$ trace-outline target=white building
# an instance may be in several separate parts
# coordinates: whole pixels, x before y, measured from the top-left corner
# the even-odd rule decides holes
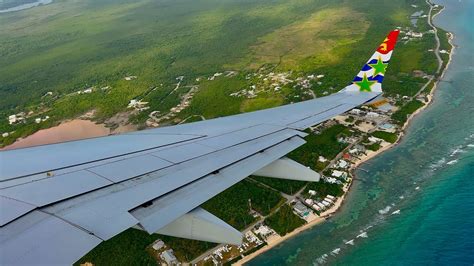
[[[156,240],[152,246],[153,249],[157,251],[164,247],[165,244],[164,243],[162,240],[158,239],[159,240]]]
[[[10,125],[15,123],[17,122],[17,118],[16,115],[10,115],[9,117],[8,115],[8,120]]]
[[[348,163],[344,160],[339,160],[338,165],[338,167],[342,168],[346,168],[348,165]]]
[[[363,112],[359,109],[353,108],[355,109],[350,110],[349,113],[355,115],[359,115]]]
[[[372,118],[376,118],[380,116],[378,113],[370,111],[370,112],[367,113],[366,116]]]
[[[372,143],[381,142],[382,140],[378,138],[372,136],[367,139]]]
[[[167,265],[171,266],[172,265],[176,265],[178,262],[177,258],[176,258],[172,249],[170,249],[163,252],[162,252],[160,257],[167,263]]]

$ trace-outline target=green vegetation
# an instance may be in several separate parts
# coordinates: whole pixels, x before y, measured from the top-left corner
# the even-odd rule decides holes
[[[171,4],[151,0],[129,1],[78,1],[58,0],[49,5],[0,15],[0,77],[0,133],[16,131],[12,136],[1,139],[1,146],[10,143],[18,137],[28,135],[39,129],[56,124],[63,119],[72,118],[92,109],[97,110],[95,120],[101,121],[125,109],[129,100],[146,95],[143,99],[150,102],[150,109],[131,118],[134,123],[143,123],[151,111],[167,111],[179,102],[179,97],[192,85],[199,85],[200,89],[189,107],[182,112],[173,123],[193,115],[202,115],[209,118],[260,109],[307,98],[295,95],[292,87],[282,88],[282,93],[264,95],[248,100],[228,96],[233,92],[247,88],[252,82],[243,78],[244,74],[265,65],[267,71],[293,71],[293,75],[316,73],[325,74],[322,85],[313,84],[313,91],[319,96],[336,91],[345,86],[373,51],[377,42],[396,26],[410,26],[409,17],[413,10],[411,3],[426,8],[423,0],[393,1],[387,2],[359,0],[344,2],[326,0],[310,1],[276,1],[268,0],[242,3],[231,0],[220,1],[208,0],[198,3],[188,0],[184,0]],[[385,78],[384,90],[389,95],[413,95],[423,83],[422,78],[413,78],[412,71],[419,69],[432,74],[436,62],[433,54],[426,51],[433,46],[433,35],[425,34],[426,38],[399,44]],[[10,126],[3,117],[20,111],[33,111],[37,114],[49,115],[52,120],[46,125],[36,126],[24,125]],[[210,82],[206,78],[217,71],[236,70],[242,73],[235,77],[220,77]],[[68,94],[94,86],[98,91],[86,95]],[[185,75],[181,90],[173,91],[177,76]],[[428,30],[426,20],[419,19],[418,30]],[[137,80],[125,81],[124,76],[137,75]],[[41,97],[48,91],[53,92],[53,96]],[[111,86],[108,91],[100,91],[103,86]],[[393,14],[387,17],[379,14]],[[34,117],[27,121],[32,124]]]
[[[342,196],[344,192],[342,188],[342,185],[334,184],[321,181],[322,182],[316,182],[308,183],[307,187],[306,187],[305,191],[312,190],[316,191],[316,196],[319,198],[323,199],[328,195],[330,195],[338,197],[338,196]]]
[[[397,111],[392,115],[392,118],[400,124],[404,124],[407,120],[408,116],[410,115],[420,108],[424,105],[421,101],[417,100],[412,100],[414,101],[409,102],[403,106]]]
[[[218,245],[215,243],[206,242],[179,238],[161,235],[157,235],[159,239],[161,239],[171,248],[172,248],[178,260],[184,262],[188,262],[194,259],[203,253],[208,250]]]
[[[375,151],[379,150],[381,147],[380,143],[372,143],[374,144],[366,145],[365,146],[366,148],[370,150]]]
[[[269,186],[277,190],[289,195],[292,195],[299,191],[307,182],[290,180],[273,178],[254,176],[252,176],[253,179],[259,182]]]
[[[143,231],[131,228],[116,236],[108,240],[103,242],[74,264],[79,265],[86,262],[90,262],[96,265],[156,265],[156,261],[153,257],[153,254],[149,246],[158,239],[162,239],[167,245],[173,249],[177,258],[181,261],[189,261],[200,255],[205,251],[217,245],[218,244],[193,240],[177,238],[156,234],[150,235]]]
[[[306,223],[306,222],[297,215],[293,213],[292,208],[288,205],[284,203],[279,210],[270,216],[265,219],[265,224],[266,224],[276,231],[279,235],[283,236]]]
[[[264,187],[248,180],[244,180],[217,195],[202,205],[205,209],[214,214],[237,229],[241,230],[247,227],[253,223],[256,219],[250,214],[249,205],[249,199],[253,210],[254,210],[263,215],[268,215],[283,199],[279,193]]]
[[[95,265],[156,265],[156,260],[146,251],[147,247],[160,237],[157,234],[151,235],[143,231],[135,229],[128,229],[122,233],[100,244],[75,263],[76,266],[89,261]]]
[[[395,133],[393,133],[382,131],[376,131],[372,133],[372,137],[373,136],[377,138],[382,139],[390,143],[394,143],[397,141],[398,137],[399,136]]]
[[[318,161],[319,156],[322,156],[330,160],[334,158],[337,154],[347,147],[348,144],[338,142],[337,139],[342,136],[348,136],[352,135],[348,128],[342,125],[338,124],[325,129],[319,134],[310,133],[305,139],[307,143],[288,154],[288,157],[292,158],[305,165],[317,170],[321,170],[326,166],[323,164],[319,164]]]

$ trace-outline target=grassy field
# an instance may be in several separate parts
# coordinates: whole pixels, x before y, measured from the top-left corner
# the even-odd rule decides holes
[[[372,136],[382,139],[390,143],[393,143],[397,141],[398,137],[399,136],[395,133],[386,132],[382,131],[376,131],[372,133]]]
[[[134,122],[143,123],[150,111],[167,111],[179,102],[179,97],[185,90],[170,94],[176,83],[175,77],[184,75],[183,86],[199,85],[200,89],[190,107],[178,115],[178,121],[192,115],[202,115],[209,118],[270,107],[293,101],[288,95],[293,94],[292,87],[286,88],[284,95],[266,94],[253,99],[232,98],[229,94],[251,85],[242,76],[263,66],[272,71],[292,70],[294,76],[307,73],[325,73],[323,85],[313,88],[316,95],[337,91],[348,83],[387,33],[396,26],[410,26],[409,16],[414,10],[409,4],[423,5],[421,0],[395,1],[363,1],[337,2],[326,0],[282,1],[265,0],[261,1],[205,0],[198,2],[187,0],[94,1],[56,0],[51,4],[18,12],[0,14],[0,118],[23,110],[51,116],[49,124],[31,126],[34,116],[24,125],[9,126],[6,119],[0,119],[0,132],[16,132],[0,141],[2,146],[39,129],[51,126],[66,118],[72,118],[91,110],[96,110],[96,120],[102,121],[125,109],[130,100],[151,91],[144,100],[150,102],[150,110],[133,117]],[[434,68],[435,57],[426,50],[432,43],[431,37],[398,46],[387,75],[384,89],[389,94],[413,95],[423,81],[411,76],[412,70],[423,69],[428,73]],[[205,78],[217,71],[236,70],[243,74],[230,78],[220,78],[209,82]],[[110,85],[111,90],[82,95],[69,94],[92,86],[98,88]],[[137,75],[137,80],[125,81],[124,76]],[[427,29],[426,23],[418,22],[419,30]],[[48,91],[54,92],[52,97],[41,97]],[[197,83],[196,77],[204,77]]]

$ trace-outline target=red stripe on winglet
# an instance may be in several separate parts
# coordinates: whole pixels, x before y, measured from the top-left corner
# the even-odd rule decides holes
[[[394,30],[390,32],[382,44],[378,47],[377,51],[383,54],[386,54],[393,50],[397,41],[397,37],[398,37],[400,31],[398,30]]]

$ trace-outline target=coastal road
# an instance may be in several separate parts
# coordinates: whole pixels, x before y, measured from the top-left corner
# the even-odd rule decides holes
[[[436,57],[438,62],[438,67],[436,73],[437,75],[440,72],[443,64],[443,60],[442,60],[439,52],[440,44],[440,40],[438,34],[437,28],[432,24],[432,19],[433,19],[432,15],[432,11],[435,5],[430,2],[431,1],[426,0],[426,2],[430,7],[429,13],[428,15],[427,22],[434,31],[435,35],[436,45],[434,51]],[[411,97],[410,101],[411,101],[416,98],[419,94],[423,92],[428,85],[433,81],[434,77],[435,76],[431,76],[429,80],[424,84],[416,94]]]
[[[428,16],[427,21],[430,26],[434,30],[436,42],[436,46],[435,47],[434,52],[437,58],[438,62],[438,68],[436,72],[438,74],[441,70],[443,62],[443,61],[440,56],[439,52],[440,44],[440,40],[439,40],[437,28],[432,24],[432,19],[433,19],[432,15],[432,11],[434,7],[434,3],[433,5],[429,0],[426,0],[426,2],[430,7],[429,13]]]

